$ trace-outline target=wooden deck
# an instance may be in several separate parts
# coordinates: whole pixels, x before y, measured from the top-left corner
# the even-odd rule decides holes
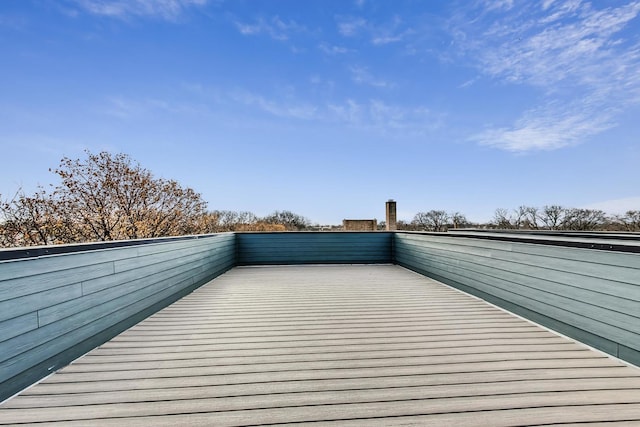
[[[301,266],[236,268],[147,319],[33,387],[0,405],[0,425],[38,423],[70,426],[203,425],[226,426],[310,423],[321,425],[489,425],[502,426],[618,422],[622,425],[640,425],[640,371],[432,280],[394,265],[370,266]]]

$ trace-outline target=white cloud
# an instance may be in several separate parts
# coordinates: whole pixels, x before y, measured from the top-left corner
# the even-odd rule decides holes
[[[409,35],[413,34],[413,30],[410,28],[405,28],[403,20],[399,16],[394,16],[389,22],[371,28],[371,42],[375,45],[386,45],[403,41]]]
[[[464,82],[458,86],[459,89],[463,89],[472,86],[477,80],[478,82],[479,77],[475,76],[477,77],[475,77]]]
[[[508,10],[512,8],[513,6],[513,0],[485,0],[483,1],[484,7],[488,10]]]
[[[527,112],[510,127],[492,128],[471,137],[481,145],[490,146],[514,152],[522,152],[538,150],[552,150],[580,143],[585,139],[613,126],[609,115],[604,112],[600,114],[594,111],[582,111],[578,108],[570,108],[566,111],[559,110],[554,107],[548,107],[532,110]]]
[[[242,106],[283,119],[313,121],[320,124],[334,124],[343,125],[362,130],[375,132],[390,135],[422,135],[433,131],[441,126],[442,118],[423,106],[409,106],[387,103],[381,100],[373,99],[366,101],[358,101],[350,97],[340,102],[328,102],[324,101],[313,103],[302,101],[292,93],[274,97],[270,97],[244,90],[237,90],[228,93],[228,100]]]
[[[548,16],[541,17],[536,21],[514,22],[499,30],[495,26],[487,35],[489,44],[477,46],[481,49],[478,54],[483,70],[494,77],[546,87],[559,82],[569,80],[578,84],[590,82],[595,78],[606,78],[610,70],[630,60],[634,62],[638,60],[637,53],[618,45],[614,36],[640,13],[640,2],[627,5],[619,8],[596,11],[583,6],[577,11],[574,2],[570,2],[571,7],[566,9],[567,3],[557,6],[558,12],[563,21],[551,26],[547,23]]]
[[[367,26],[367,21],[362,18],[342,18],[338,24],[338,30],[341,35],[349,37],[355,35]]]
[[[352,79],[355,83],[367,85],[380,88],[388,88],[396,86],[392,83],[379,78],[373,76],[366,67],[352,66],[350,69],[352,75]]]
[[[133,120],[149,118],[159,112],[174,114],[186,114],[190,115],[199,114],[208,114],[207,108],[201,104],[181,102],[170,102],[162,99],[146,98],[137,99],[118,95],[106,98],[106,106],[101,108],[102,112],[108,115],[124,120]]]
[[[180,17],[187,8],[194,6],[203,6],[207,4],[209,0],[75,0],[76,5],[86,12],[93,14],[117,18],[126,19],[135,16],[156,17],[168,20],[174,20]]]
[[[336,55],[349,53],[351,50],[345,47],[341,46],[334,45],[330,45],[326,43],[321,43],[318,47],[321,51],[328,55]]]
[[[507,2],[485,2],[485,9],[472,15],[459,14],[456,23],[452,25],[451,32],[462,55],[470,58],[484,75],[507,84],[525,85],[538,89],[543,97],[541,103],[527,111],[511,125],[489,129],[471,138],[481,143],[512,151],[525,151],[541,149],[554,149],[577,144],[615,125],[617,113],[640,102],[640,42],[636,32],[625,32],[640,14],[640,1],[633,1],[623,6],[596,9],[589,3],[580,0],[550,1],[546,0],[541,6],[530,4],[498,13],[493,10],[500,3],[507,7]]]
[[[346,18],[342,17],[337,18],[338,33],[346,37],[352,37],[364,34],[370,37],[371,44],[379,46],[400,42],[415,32],[410,28],[405,28],[402,20],[397,16],[393,16],[389,21],[379,24],[375,24],[360,17],[356,18],[350,17]]]
[[[391,34],[381,34],[379,35],[374,35],[371,40],[374,45],[382,45],[399,42],[402,41],[404,36],[401,34],[389,35]]]
[[[307,31],[305,27],[292,20],[284,22],[279,16],[275,16],[268,20],[261,18],[251,24],[236,22],[234,22],[239,32],[244,35],[257,35],[266,34],[275,40],[282,41],[289,40],[291,33]]]
[[[339,104],[329,104],[327,108],[330,121],[340,122],[355,128],[391,135],[423,135],[439,128],[442,122],[441,118],[424,106],[409,106],[389,104],[377,99],[372,99],[366,102],[361,102],[351,99],[347,99]]]
[[[232,100],[243,105],[253,107],[280,118],[299,119],[307,120],[317,118],[318,114],[316,107],[307,103],[303,103],[289,99],[269,99],[257,94],[241,90],[230,94]]]

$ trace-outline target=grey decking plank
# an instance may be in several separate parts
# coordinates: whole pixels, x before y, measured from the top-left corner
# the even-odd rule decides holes
[[[399,340],[415,338],[424,339],[452,339],[463,336],[480,340],[493,337],[508,336],[524,338],[529,336],[545,335],[545,333],[540,334],[539,329],[526,326],[518,328],[501,328],[467,329],[458,332],[454,330],[440,329],[393,332],[389,333],[373,331],[345,334],[334,333],[310,335],[296,335],[267,337],[258,335],[250,337],[227,337],[217,340],[204,336],[197,338],[186,337],[173,339],[169,338],[162,340],[123,340],[110,342],[108,346],[119,347],[125,347],[133,344],[140,347],[161,345],[172,346],[195,344],[204,344],[217,341],[221,344],[263,343],[267,345],[284,342],[289,343],[297,343],[302,346],[309,342],[334,341],[350,342],[352,340],[380,339]]]
[[[265,325],[257,323],[250,325],[242,326],[222,325],[218,324],[207,327],[169,327],[161,329],[131,331],[126,338],[138,338],[160,336],[183,335],[187,334],[192,335],[201,334],[214,335],[242,334],[246,333],[255,334],[287,332],[291,331],[309,333],[320,331],[339,331],[343,333],[347,331],[358,331],[363,329],[390,330],[411,328],[430,329],[448,329],[452,327],[459,329],[467,329],[485,327],[510,327],[523,325],[518,319],[475,319],[464,321],[451,321],[446,323],[408,319],[402,322],[387,322],[375,321],[359,324],[340,323],[320,324],[311,324]]]
[[[515,372],[489,379],[485,375],[473,374],[465,377],[457,376],[438,383],[432,376],[418,376],[390,377],[383,382],[375,378],[303,381],[255,383],[249,387],[245,384],[192,387],[160,388],[141,390],[104,391],[85,394],[82,400],[82,405],[91,405],[124,402],[145,402],[209,398],[217,397],[267,395],[271,394],[306,393],[325,391],[378,390],[415,387],[422,387],[425,392],[422,396],[433,398],[437,392],[440,397],[492,394],[499,394],[546,391],[627,389],[632,390],[639,389],[640,377],[619,377],[620,372],[612,370],[603,373],[604,377],[594,377],[583,369],[565,370],[554,377],[545,374],[524,376]],[[5,403],[7,408],[35,408],[79,405],[77,395],[73,393],[65,394],[29,395]]]
[[[80,372],[76,373],[70,370],[64,370],[46,380],[51,383],[60,382],[79,382],[90,381],[158,378],[211,375],[224,375],[261,372],[328,371],[334,370],[341,371],[352,369],[386,368],[395,369],[407,366],[425,366],[430,368],[432,372],[440,372],[451,369],[464,369],[477,368],[490,370],[491,367],[500,365],[511,366],[526,365],[527,362],[540,361],[551,361],[550,366],[564,365],[569,366],[573,363],[584,364],[591,364],[597,366],[610,362],[608,358],[582,352],[572,352],[560,353],[550,354],[499,354],[463,355],[432,357],[427,356],[417,357],[403,357],[357,360],[353,359],[283,363],[279,362],[269,363],[255,363],[244,365],[238,364],[186,367],[175,367],[141,370],[130,370],[106,372]]]
[[[100,355],[159,352],[171,352],[187,350],[207,351],[241,349],[257,349],[303,347],[320,347],[324,348],[339,347],[351,345],[368,345],[388,343],[428,343],[434,347],[444,347],[450,345],[463,345],[476,342],[493,343],[499,340],[516,343],[525,341],[538,340],[542,342],[549,342],[560,338],[545,331],[540,331],[533,333],[522,334],[500,333],[484,334],[481,340],[472,334],[454,334],[447,336],[439,336],[437,341],[429,341],[427,336],[420,334],[414,336],[396,337],[387,337],[329,340],[311,340],[303,342],[272,341],[264,342],[215,342],[204,340],[194,341],[181,345],[172,342],[159,344],[141,345],[137,346],[133,343],[125,343],[117,345],[107,344],[103,345],[100,350]]]
[[[491,413],[504,425],[531,424],[532,420],[548,422],[627,420],[640,420],[640,371],[591,350],[402,268],[387,266],[325,266],[236,268],[124,333],[0,407],[0,423],[61,421],[69,425],[246,425],[266,423],[353,421],[353,425],[385,424],[458,422],[475,425]]]
[[[613,425],[622,427],[637,426],[639,419],[636,414],[640,411],[640,405],[634,404],[591,405],[586,412],[584,406],[548,407],[501,410],[478,411],[412,416],[376,417],[374,411],[364,418],[322,422],[315,422],[312,426],[368,427],[372,425],[399,426],[442,426],[471,427],[484,426],[505,427],[526,425],[534,420],[542,424],[560,424],[580,422],[590,425],[612,425],[608,423],[599,423],[603,420],[628,420]],[[116,418],[87,421],[72,421],[38,424],[40,426],[103,426],[107,427],[127,425],[132,427],[149,425],[175,427],[176,425],[193,427],[202,426],[211,426],[212,420],[210,414],[184,414],[186,415],[132,418]],[[259,425],[250,423],[255,419],[227,419],[225,423],[219,422],[215,426]],[[284,422],[271,425],[296,425],[289,422]]]
[[[404,324],[391,326],[346,328],[304,328],[300,330],[293,328],[285,329],[236,331],[238,330],[218,331],[201,331],[189,333],[147,334],[128,336],[124,339],[120,339],[119,342],[131,341],[136,342],[159,342],[164,341],[209,339],[216,340],[223,340],[253,338],[281,338],[295,340],[307,340],[312,337],[320,337],[326,339],[331,339],[343,336],[353,338],[372,333],[379,334],[390,334],[397,336],[407,333],[424,332],[430,335],[446,335],[452,333],[452,327],[447,325],[413,324]],[[454,325],[455,330],[469,333],[480,334],[486,332],[506,331],[513,332],[527,332],[536,330],[535,326],[527,326],[520,324],[504,324],[500,322],[485,323],[479,322],[475,324],[471,323],[463,326]]]
[[[593,358],[593,354],[587,349],[540,350],[536,351],[529,350],[496,352],[492,351],[467,353],[433,354],[425,354],[424,349],[387,352],[368,351],[357,353],[320,353],[316,352],[299,355],[272,355],[268,357],[269,364],[284,364],[291,365],[301,363],[327,362],[329,369],[336,366],[329,363],[351,361],[386,361],[397,365],[396,360],[405,358],[407,362],[422,363],[427,357],[431,364],[451,363],[463,361],[470,361],[474,363],[478,360],[486,361],[495,358],[501,360],[511,360],[514,354],[524,355],[524,359],[540,358],[567,359]],[[160,361],[156,360],[119,363],[102,363],[98,365],[74,364],[65,370],[65,374],[93,372],[98,369],[103,372],[174,369],[220,366],[249,365],[253,366],[262,364],[265,360],[264,356],[234,356],[214,358],[202,357],[190,357]]]
[[[216,350],[190,351],[186,350],[170,353],[142,353],[103,355],[88,355],[76,361],[73,366],[89,365],[85,369],[106,369],[105,366],[126,363],[191,359],[213,359],[230,357],[243,358],[271,357],[316,354],[320,352],[325,355],[332,355],[343,354],[354,355],[365,352],[373,352],[383,355],[391,355],[397,352],[410,352],[416,354],[420,352],[425,355],[440,355],[468,353],[472,350],[476,353],[538,352],[543,351],[571,350],[580,349],[588,352],[585,348],[569,342],[542,344],[538,342],[525,344],[519,343],[509,345],[499,344],[482,345],[472,343],[462,346],[438,347],[430,347],[424,343],[390,344],[384,343],[373,345],[350,346],[339,348],[327,347],[323,348],[313,347],[291,347],[283,349],[264,349]],[[102,366],[94,366],[98,364]]]
[[[518,409],[522,408],[583,406],[583,411],[588,412],[591,405],[614,404],[640,404],[640,393],[634,393],[627,390],[599,390],[526,393],[490,395],[470,395],[462,397],[436,398],[421,397],[422,389],[392,389],[340,392],[320,392],[293,394],[284,396],[272,395],[257,396],[252,399],[245,397],[195,399],[166,401],[154,406],[146,403],[122,403],[115,407],[111,405],[94,405],[71,408],[48,408],[44,411],[8,409],[0,422],[5,425],[27,422],[63,421],[71,420],[71,414],[82,420],[90,420],[117,417],[125,418],[208,413],[211,424],[217,426],[238,423],[242,425],[255,423],[268,424],[288,422],[308,422],[370,417],[374,414],[386,417],[477,411]],[[609,414],[606,419],[615,419],[615,415]],[[345,397],[349,403],[344,403]]]
[[[621,365],[604,365],[596,359],[563,360],[561,364],[556,361],[548,360],[536,361],[500,362],[469,365],[462,364],[442,366],[436,365],[438,369],[428,365],[395,367],[323,370],[256,372],[221,375],[210,375],[146,378],[131,378],[118,380],[75,382],[44,382],[25,391],[24,395],[60,393],[83,393],[116,390],[136,390],[156,388],[187,387],[196,387],[212,385],[248,384],[271,382],[355,379],[375,378],[383,383],[390,378],[409,376],[428,376],[436,381],[447,383],[447,378],[464,378],[474,375],[490,376],[492,379],[497,376],[515,372],[525,378],[536,376],[541,372],[559,375],[569,369],[590,369],[596,377],[609,374],[613,370],[619,369],[623,373],[615,376],[638,376]]]

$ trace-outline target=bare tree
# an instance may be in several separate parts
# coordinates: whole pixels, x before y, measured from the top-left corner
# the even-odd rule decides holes
[[[625,214],[620,216],[616,216],[616,221],[619,225],[618,229],[635,232],[640,231],[640,210],[628,210]]]
[[[408,222],[401,220],[397,220],[396,226],[397,230],[412,231],[416,231],[420,229],[420,228],[416,223],[412,222]],[[383,227],[378,229],[385,230],[386,222],[382,220]]]
[[[412,223],[413,224],[422,229],[428,231],[442,232],[447,231],[447,225],[449,221],[450,217],[445,211],[441,210],[433,210],[426,212],[418,212],[414,217]]]
[[[86,160],[63,158],[59,168],[53,171],[62,178],[62,183],[54,192],[58,210],[75,225],[82,240],[106,240],[142,238],[187,234],[197,232],[196,221],[204,211],[206,204],[194,190],[180,186],[176,181],[154,178],[151,172],[143,168],[124,153],[113,155],[107,152],[97,154],[87,153]]]
[[[45,191],[41,188],[32,196],[28,196],[20,189],[11,200],[0,200],[0,213],[2,217],[2,229],[1,240],[2,246],[45,245],[54,243],[53,228],[57,222],[54,216],[54,210],[51,201]]]
[[[568,211],[567,209],[561,206],[557,205],[545,205],[542,209],[542,211],[540,215],[540,219],[543,223],[545,228],[552,230],[557,230],[561,229],[565,221]]]
[[[523,222],[521,226],[523,228],[534,230],[538,230],[539,228],[538,222],[539,218],[538,208],[530,206],[521,206],[519,209],[523,211],[524,215],[523,216]]]
[[[239,231],[241,230],[246,231],[252,228],[255,224],[259,222],[258,218],[252,212],[244,211],[214,210],[203,215],[203,224],[200,232],[207,233]]]
[[[607,216],[602,210],[581,209],[575,208],[569,210],[565,216],[562,226],[562,229],[568,230],[587,231],[591,231],[601,229],[604,227],[607,221]]]
[[[86,159],[63,158],[58,169],[52,171],[61,178],[61,182],[50,194],[41,188],[31,197],[19,192],[14,199],[0,203],[0,212],[3,218],[2,233],[2,244],[7,246],[32,245],[154,237],[186,234],[199,232],[206,204],[198,193],[189,188],[183,188],[175,181],[154,178],[152,174],[124,154],[113,155],[107,152],[97,154],[87,153]]]
[[[495,210],[492,225],[499,229],[512,229],[517,228],[514,223],[514,221],[510,214],[508,210],[503,208],[499,208]]]
[[[455,212],[448,215],[451,222],[453,228],[455,229],[467,227],[469,225],[469,221],[467,219],[465,215],[459,212]]]
[[[306,218],[298,214],[292,213],[294,212],[283,210],[285,211],[276,211],[269,215],[263,218],[262,221],[271,224],[279,224],[284,225],[287,230],[304,230],[310,226],[310,221]]]

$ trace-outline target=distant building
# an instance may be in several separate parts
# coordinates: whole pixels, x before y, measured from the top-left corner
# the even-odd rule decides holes
[[[343,219],[343,229],[346,231],[376,231],[377,227],[377,219]]]

